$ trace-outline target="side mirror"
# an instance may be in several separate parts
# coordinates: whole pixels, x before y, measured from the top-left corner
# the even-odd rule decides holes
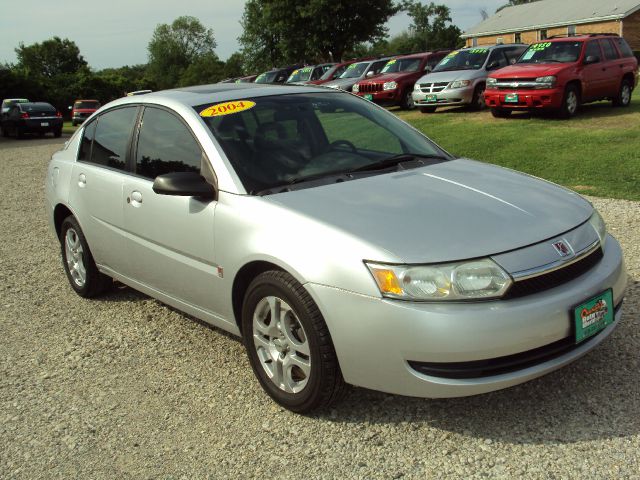
[[[366,73],[366,77],[368,78],[373,77],[375,73],[373,71],[369,71]]]
[[[175,172],[157,176],[153,184],[152,188],[154,192],[161,195],[182,196],[191,196],[203,199],[215,199],[217,193],[216,188],[207,182],[199,173],[193,172]]]
[[[600,62],[600,58],[599,56],[589,55],[589,57],[588,55],[584,61],[584,64],[587,65],[598,63]]]
[[[68,110],[72,110],[74,108],[72,106],[68,106]]]
[[[493,61],[487,65],[486,69],[489,70],[493,70],[499,67],[499,62],[497,61]]]
[[[428,74],[429,73],[431,73],[433,69],[432,68],[431,66],[427,66],[424,68],[424,72]]]

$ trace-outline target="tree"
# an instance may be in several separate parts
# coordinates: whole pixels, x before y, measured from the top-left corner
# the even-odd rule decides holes
[[[424,5],[414,0],[404,0],[402,7],[412,20],[409,30],[410,35],[413,37],[413,51],[423,51],[448,48],[455,48],[459,45],[460,41],[461,30],[456,26],[452,24],[450,8],[445,5],[437,5],[433,2]]]
[[[185,70],[181,76],[177,86],[185,86],[215,83],[225,78],[225,63],[221,61],[215,54],[209,53],[197,57]]]
[[[63,40],[56,36],[51,39],[42,42],[26,46],[22,42],[15,50],[18,62],[16,67],[28,75],[49,78],[64,74],[74,74],[82,70],[88,70],[87,63],[81,55],[78,47],[73,41],[66,39]]]
[[[508,0],[510,1],[506,4],[500,7],[496,10],[496,13],[508,7],[513,6],[529,3],[535,2],[540,0]]]
[[[239,77],[245,76],[244,62],[242,54],[238,52],[235,52],[229,57],[225,63],[224,70],[224,74],[226,78],[230,78]]]
[[[287,63],[296,63],[302,61],[331,60],[340,60],[345,51],[351,50],[363,42],[374,42],[385,38],[388,33],[384,23],[400,9],[392,0],[353,0],[346,2],[339,0],[247,0],[242,19],[243,33],[239,40],[241,44],[245,64],[256,71]]]
[[[171,25],[161,24],[157,26],[148,47],[149,55],[149,73],[151,77],[155,81],[159,88],[170,88],[176,86],[189,66],[201,57],[215,55],[215,49],[216,45],[213,30],[206,28],[196,17],[186,16],[180,16]]]

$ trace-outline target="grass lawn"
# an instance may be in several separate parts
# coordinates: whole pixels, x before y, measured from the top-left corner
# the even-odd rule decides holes
[[[71,122],[72,121],[64,121],[63,126],[63,133],[68,134],[72,134],[76,131],[78,127],[76,126],[74,127]]]
[[[631,106],[625,109],[611,107],[610,101],[583,106],[577,117],[568,121],[557,120],[552,117],[530,116],[526,113],[515,114],[509,119],[494,119],[489,111],[471,112],[461,108],[444,109],[433,114],[422,114],[418,111],[410,112],[394,111],[398,116],[416,127],[452,154],[492,163],[522,171],[568,187],[580,193],[604,197],[640,200],[640,94],[636,93]]]

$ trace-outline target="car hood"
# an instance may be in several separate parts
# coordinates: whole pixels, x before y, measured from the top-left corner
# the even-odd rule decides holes
[[[483,69],[479,70],[460,70],[437,72],[430,73],[420,78],[417,83],[437,83],[452,82],[458,80],[471,80],[479,77],[486,76],[487,72]]]
[[[350,78],[338,79],[327,82],[322,85],[335,88],[347,89],[351,87],[356,83],[361,80],[361,76],[357,78]]]
[[[380,74],[376,76],[359,81],[361,84],[372,83],[382,83],[392,81],[397,81],[401,80],[415,76],[417,72],[397,72],[393,73]]]
[[[570,191],[545,181],[503,168],[466,159],[458,159],[453,161],[403,172],[383,174],[346,182],[288,192],[264,197],[291,210],[366,241],[391,253],[403,262],[410,263],[444,262],[489,256],[528,246],[555,237],[572,229],[588,220],[594,209],[585,199]]]
[[[543,76],[554,75],[563,70],[570,64],[522,64],[505,67],[491,74],[491,77],[500,79],[505,78],[534,78]]]

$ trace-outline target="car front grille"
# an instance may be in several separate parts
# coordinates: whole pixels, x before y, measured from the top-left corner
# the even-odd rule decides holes
[[[496,84],[497,89],[507,89],[511,90],[518,89],[528,89],[535,88],[540,84],[537,84],[535,78],[511,79],[506,78],[504,79],[499,79]]]
[[[510,299],[517,298],[551,289],[562,285],[577,278],[590,270],[598,264],[603,257],[603,252],[601,248],[598,248],[590,254],[576,262],[562,268],[546,273],[540,275],[515,282],[503,298],[504,299]]]
[[[367,84],[360,84],[359,87],[359,91],[362,93],[371,93],[383,91],[383,85],[379,83],[369,83]]]
[[[437,93],[441,92],[448,86],[449,82],[437,82],[435,83],[425,83],[419,84],[421,92],[428,94]]]
[[[585,343],[575,343],[575,334],[555,342],[535,349],[511,355],[491,359],[465,362],[445,363],[419,362],[411,361],[407,362],[411,368],[422,374],[440,378],[453,379],[470,379],[487,377],[504,374],[535,366],[559,357],[572,351]],[[622,301],[614,309],[614,314],[617,314],[622,306]],[[587,340],[592,341],[603,333],[602,331]]]

